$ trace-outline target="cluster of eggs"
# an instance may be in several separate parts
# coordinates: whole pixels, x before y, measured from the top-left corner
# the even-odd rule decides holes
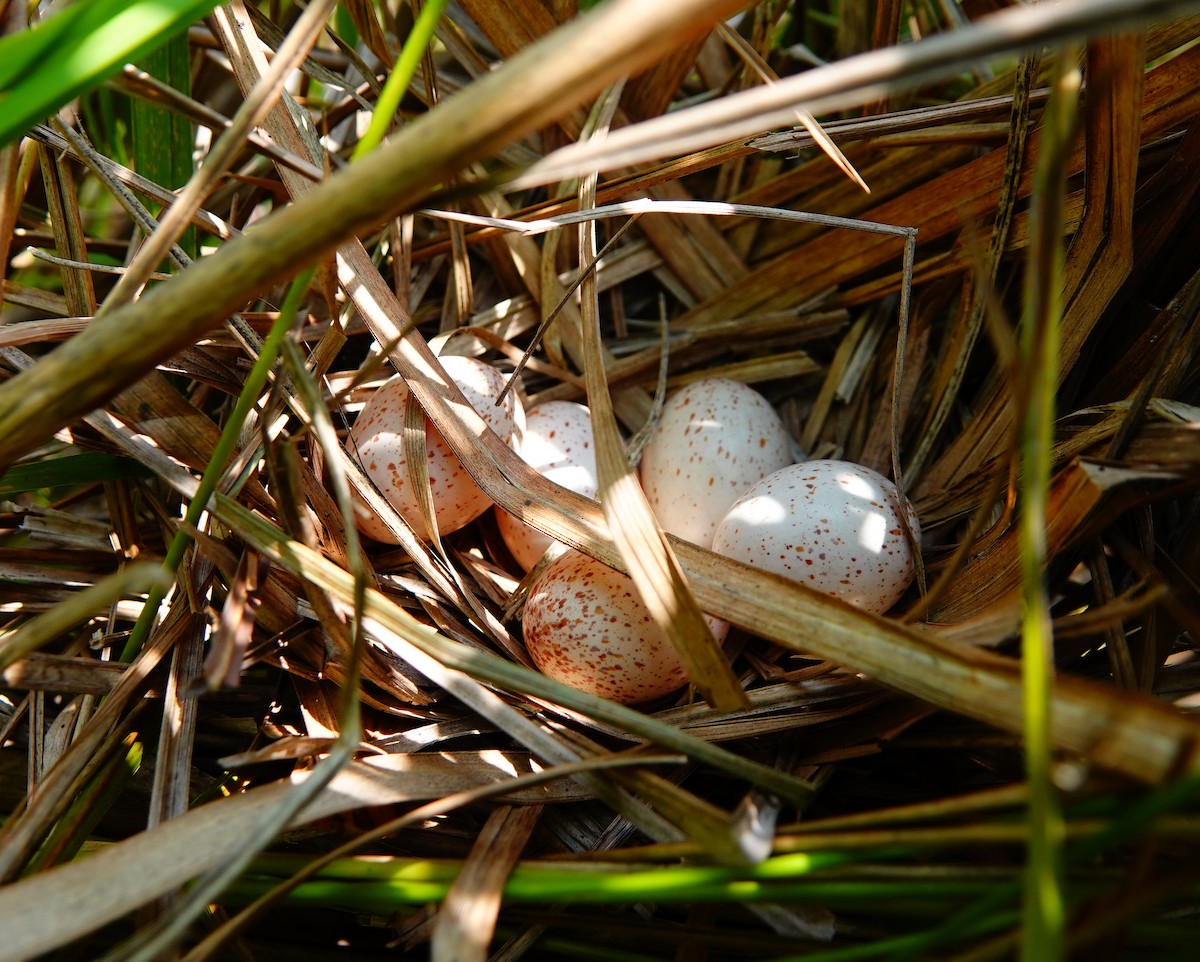
[[[750,565],[785,576],[873,612],[885,612],[901,598],[915,574],[910,538],[919,537],[919,522],[911,506],[885,477],[865,466],[837,460],[805,460],[769,401],[744,383],[708,377],[691,383],[669,399],[639,465],[641,484],[660,523],[667,532]],[[676,690],[687,680],[674,649],[641,604],[630,578],[577,551],[568,551],[547,565],[530,590],[523,617],[526,646],[542,672],[580,689],[628,704],[652,700]],[[593,499],[599,490],[589,409],[575,402],[551,401],[524,412],[513,391],[497,406],[504,379],[493,367],[469,358],[445,357],[442,364],[486,421],[524,460],[550,480]],[[418,509],[408,480],[403,438],[407,389],[398,377],[384,386],[365,406],[350,435],[360,463],[396,510],[410,519]],[[490,505],[434,428],[426,423],[428,471],[439,530],[447,534],[480,516]],[[497,507],[497,525],[514,559],[526,572],[538,563],[553,540]],[[359,527],[372,538],[392,540],[383,523],[364,510]],[[709,626],[719,641],[728,626],[710,617]]]

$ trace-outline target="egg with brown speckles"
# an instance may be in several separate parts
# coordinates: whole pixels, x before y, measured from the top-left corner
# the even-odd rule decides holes
[[[405,410],[410,393],[406,382],[398,376],[387,381],[369,398],[352,427],[348,447],[385,499],[420,533],[424,531],[414,487],[410,481],[404,441]],[[439,532],[445,534],[458,530],[483,513],[493,502],[480,490],[428,418],[424,421],[428,475]],[[470,357],[451,355],[438,358],[444,369],[489,427],[507,443],[524,428],[524,412],[516,393],[510,392],[499,407],[495,403],[505,385],[506,377],[492,365]],[[381,520],[361,502],[355,502],[356,521],[362,533],[384,543],[398,543]]]
[[[547,676],[583,691],[629,705],[665,696],[687,683],[686,673],[672,645],[642,604],[630,577],[578,551],[571,550],[550,564],[532,587],[523,612],[525,645],[538,668]],[[711,630],[723,638],[725,625],[706,615]]]
[[[644,451],[639,472],[645,494],[663,530],[704,547],[710,547],[716,526],[734,501],[754,483],[796,460],[793,441],[774,408],[760,393],[742,383],[726,378],[702,378],[682,388],[668,400],[653,434]]]
[[[899,514],[903,509],[914,538],[920,538],[918,517],[910,504],[887,478],[865,466],[838,460],[811,460],[780,469],[752,486],[731,508],[718,525],[712,546],[715,552],[759,568],[781,574],[873,612],[885,612],[901,598],[915,575],[914,554]]]
[[[596,458],[590,411],[585,405],[569,401],[550,401],[532,407],[527,413],[524,432],[512,445],[517,454],[528,464],[550,480],[586,497],[595,498],[598,490]],[[553,542],[552,538],[497,506],[496,517],[499,531],[514,558],[527,572],[539,561]]]

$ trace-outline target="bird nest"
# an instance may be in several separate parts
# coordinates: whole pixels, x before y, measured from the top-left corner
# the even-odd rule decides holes
[[[128,66],[47,121],[11,131],[1,157],[5,256],[0,401],[4,811],[0,849],[2,958],[25,958],[75,942],[88,957],[274,957],[375,958],[400,947],[441,959],[824,959],[1058,954],[1100,942],[1117,959],[1196,946],[1195,806],[1200,445],[1194,154],[1200,68],[1197,20],[1155,20],[1160,3],[874,5],[860,20],[854,5],[606,2],[580,15],[572,3],[468,1],[451,7],[312,2],[304,11],[225,6],[160,46],[146,72]],[[894,479],[920,518],[917,577],[896,607],[877,615],[663,532],[636,482],[636,460],[666,397],[708,376],[752,385],[808,457],[850,460]],[[650,702],[624,706],[540,674],[522,644],[522,606],[531,585],[489,511],[454,532],[431,535],[432,491],[416,470],[419,510],[402,517],[379,495],[346,439],[367,397],[397,373],[411,392],[399,435],[413,464],[443,440],[491,503],[624,573],[685,665],[688,685]],[[437,360],[447,353],[483,358],[511,379],[522,404],[585,401],[594,423],[600,495],[587,499],[541,477],[484,425]],[[347,523],[357,503],[371,505],[390,536],[368,539]],[[698,629],[703,611],[732,625],[723,646]]]

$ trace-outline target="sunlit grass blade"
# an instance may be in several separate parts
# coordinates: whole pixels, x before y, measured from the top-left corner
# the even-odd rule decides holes
[[[190,24],[216,6],[215,0],[80,0],[30,30],[0,40],[0,108],[0,145],[6,144],[75,97],[97,85],[128,61],[134,60],[185,30]]]
[[[161,594],[168,585],[168,580],[156,564],[139,562],[125,567],[81,591],[13,631],[0,637],[0,670],[55,640],[74,627],[115,602],[124,595],[150,590]]]

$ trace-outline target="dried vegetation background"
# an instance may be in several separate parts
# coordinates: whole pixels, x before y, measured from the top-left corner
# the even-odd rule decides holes
[[[131,68],[4,151],[0,237],[6,266],[0,346],[2,694],[0,701],[0,958],[314,958],[561,959],[1006,958],[1019,942],[1026,841],[1018,424],[1040,385],[1058,390],[1043,572],[1058,675],[1039,729],[1051,743],[1064,820],[1041,823],[1064,860],[1065,943],[1110,958],[1190,958],[1199,944],[1195,809],[1200,601],[1200,244],[1196,171],[1200,153],[1200,22],[1169,3],[755,3],[604,3],[582,20],[571,0],[461,0],[439,23],[382,148],[350,161],[415,15],[405,2],[247,6],[237,0],[194,26],[184,41],[190,94]],[[803,448],[901,474],[923,524],[924,583],[887,617],[869,616],[656,534],[619,478],[623,454],[612,433],[606,511],[539,480],[456,403],[430,348],[482,355],[509,371],[554,313],[522,376],[527,400],[585,397],[633,438],[667,389],[707,373],[739,378],[768,395]],[[489,515],[436,546],[349,544],[337,503],[338,478],[360,483],[336,442],[390,362],[495,501],[613,565],[669,573],[654,589],[686,613],[695,603],[734,622],[726,668],[693,654],[695,688],[668,703],[628,710],[571,692],[531,672],[520,641],[519,575]],[[205,163],[160,230],[152,217],[175,190],[123,134],[133,100],[182,118]],[[1049,90],[1065,63],[1081,66],[1083,86],[1053,189],[1062,231],[1031,200]],[[1049,366],[1020,350],[1032,269],[1060,285],[1062,342]],[[298,270],[315,266],[287,345],[248,409],[235,405]],[[571,212],[638,202],[597,222],[602,256],[577,292],[581,246]],[[895,229],[881,234],[789,216],[789,211],[853,218]],[[184,517],[213,458],[219,494]],[[291,895],[237,914],[307,864]],[[917,232],[909,297],[903,251]],[[903,42],[904,57],[854,56]],[[234,456],[215,453],[232,417]],[[712,202],[770,208],[750,217]],[[138,617],[166,592],[159,620]]]

